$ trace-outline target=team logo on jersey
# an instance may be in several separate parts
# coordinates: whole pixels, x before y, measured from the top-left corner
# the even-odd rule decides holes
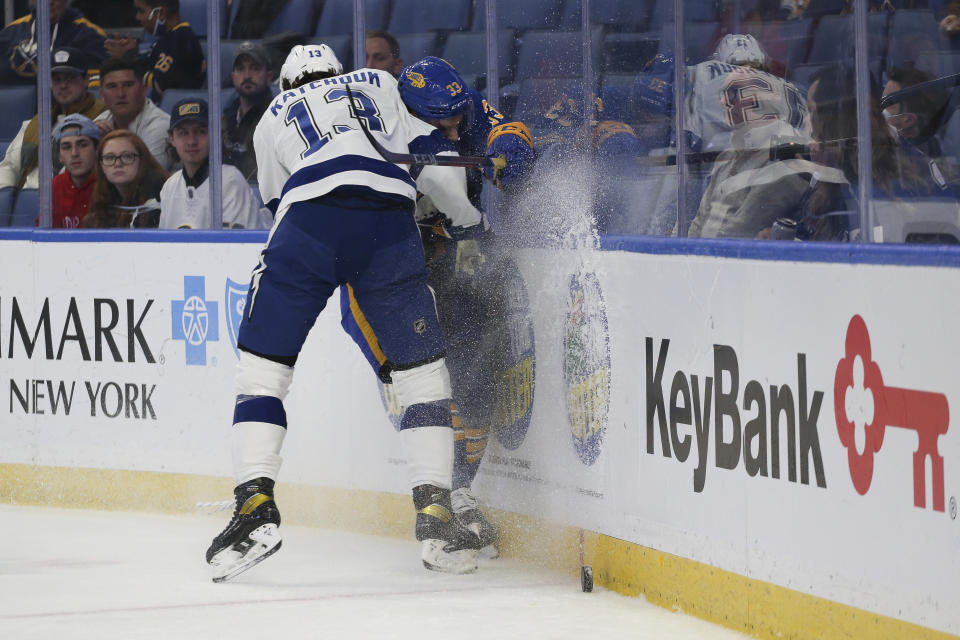
[[[183,340],[185,345],[186,365],[207,365],[206,342],[219,340],[218,305],[217,301],[205,300],[205,278],[201,276],[184,276],[184,299],[171,301],[172,329],[172,337],[176,340]]]
[[[569,283],[568,309],[565,323],[563,353],[563,373],[567,414],[575,449],[581,461],[586,465],[592,465],[599,456],[607,422],[610,391],[610,352],[608,326],[602,292],[596,275],[590,272],[581,271],[571,276]]]
[[[225,289],[225,313],[231,345],[237,357],[239,358],[238,341],[238,333],[240,324],[246,304],[248,285],[239,283],[227,278]]]
[[[413,326],[413,331],[419,335],[425,333],[426,329],[426,324],[425,319],[421,318],[414,321]]]
[[[534,329],[530,314],[528,293],[522,276],[512,260],[507,260],[497,266],[496,272],[503,274],[503,328],[498,335],[500,339],[496,342],[494,356],[499,365],[494,386],[495,409],[494,424],[497,439],[506,449],[515,450],[523,443],[532,417],[535,383],[535,352]]]
[[[424,76],[420,73],[412,71],[408,71],[406,74],[407,79],[410,80],[411,86],[412,86],[418,89],[421,89],[425,87],[425,80]]]

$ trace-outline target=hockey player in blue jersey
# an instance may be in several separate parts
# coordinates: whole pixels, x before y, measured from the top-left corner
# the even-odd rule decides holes
[[[237,396],[232,435],[236,508],[232,519],[205,554],[216,582],[229,579],[280,549],[280,516],[273,495],[287,423],[283,404],[304,339],[335,288],[348,282],[375,339],[392,365],[393,390],[404,408],[399,434],[407,458],[423,564],[431,570],[465,574],[477,568],[477,551],[465,547],[468,536],[453,517],[450,494],[454,452],[450,380],[443,355],[443,339],[430,290],[420,237],[414,218],[414,198],[419,190],[450,209],[454,217],[466,226],[478,223],[480,214],[448,187],[465,182],[461,167],[395,165],[383,159],[356,124],[359,116],[382,146],[405,153],[434,153],[447,142],[438,131],[408,113],[391,75],[367,68],[342,76],[342,67],[327,45],[294,46],[281,70],[281,92],[265,112],[254,134],[260,190],[265,202],[275,213],[275,222],[254,272],[237,340],[241,354],[236,381]],[[349,82],[353,96],[352,101],[343,87]]]
[[[452,500],[457,519],[476,535],[475,546],[488,555],[496,555],[497,527],[485,518],[470,488],[479,468],[496,416],[494,386],[505,365],[495,342],[509,335],[502,310],[508,279],[520,276],[498,252],[483,223],[472,227],[450,226],[452,212],[425,193],[417,203],[417,216],[444,337],[453,386],[455,450]],[[401,70],[398,81],[401,98],[411,113],[439,130],[448,141],[447,149],[465,155],[503,156],[507,164],[501,171],[487,170],[487,177],[501,188],[510,189],[520,182],[535,160],[530,132],[522,122],[509,122],[475,90],[468,86],[448,61],[429,56]],[[343,326],[359,346],[383,382],[389,382],[392,365],[366,331],[363,304],[358,304],[349,288],[342,289]],[[465,195],[474,206],[479,206],[484,177],[477,169],[468,170]]]

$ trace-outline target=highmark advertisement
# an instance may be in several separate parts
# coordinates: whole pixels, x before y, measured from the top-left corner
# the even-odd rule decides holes
[[[0,443],[0,461],[43,465],[163,471],[230,477],[229,435],[234,403],[233,379],[238,358],[237,331],[244,308],[251,269],[256,265],[260,244],[94,243],[46,243],[4,242],[4,256],[31,277],[6,279],[0,286],[0,379],[5,395]],[[354,347],[339,328],[339,302],[335,296],[310,338],[293,383],[287,405],[294,418],[284,451],[284,479],[333,486],[405,491],[405,476],[397,438],[382,410],[366,398],[376,399],[376,382]],[[358,460],[366,460],[371,473],[355,479],[350,471]],[[355,439],[367,443],[353,454],[343,455]]]
[[[960,573],[960,428],[950,419],[960,401],[954,363],[960,361],[959,308],[960,270],[943,268],[746,260],[719,257],[522,249],[504,269],[504,320],[494,341],[506,365],[490,391],[493,429],[475,488],[486,504],[605,534],[767,582],[949,633],[960,634],[957,577]],[[0,383],[5,391],[0,424],[0,463],[148,470],[228,476],[236,330],[260,244],[5,242],[3,259],[25,277],[0,282]],[[334,298],[307,339],[287,402],[290,426],[283,452],[283,481],[406,494],[405,464],[389,414],[397,409],[339,324],[339,302]]]

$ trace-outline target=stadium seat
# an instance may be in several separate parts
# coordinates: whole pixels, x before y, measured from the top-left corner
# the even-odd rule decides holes
[[[274,20],[267,33],[295,32],[307,35],[314,34],[317,16],[313,0],[287,0],[287,3]],[[352,30],[352,16],[347,28]]]
[[[636,0],[590,0],[591,25],[601,25],[611,30],[640,32],[646,30],[650,20],[650,4]],[[580,29],[582,25],[581,12],[581,3],[576,0],[569,0],[565,3],[560,25],[560,29],[573,30]]]
[[[315,36],[340,35],[353,32],[353,0],[325,0],[314,34]],[[389,16],[389,0],[364,0],[365,31],[385,29]]]
[[[789,70],[788,79],[805,95],[811,83],[811,78],[815,73],[826,65],[821,63],[813,63],[811,64],[804,64],[796,65]]]
[[[600,54],[601,64],[601,70],[605,73],[635,73],[640,71],[646,63],[656,55],[659,49],[659,40],[654,36],[648,33],[610,33],[605,36]]]
[[[19,131],[24,120],[29,120],[37,113],[36,96],[36,86],[10,86],[0,88],[0,109],[5,115],[0,121],[0,139],[12,140]]]
[[[38,212],[38,191],[35,189],[20,189],[16,196],[10,220],[10,227],[35,227]]]
[[[699,22],[688,22],[685,26],[685,42],[686,54],[685,58],[687,64],[697,64],[711,57],[715,49],[720,36],[719,29],[719,23]],[[669,22],[662,25],[660,33],[660,51],[674,50],[674,22]]]
[[[464,30],[469,26],[470,16],[471,0],[394,0],[389,23],[388,30],[395,35],[403,33],[423,32],[433,30],[444,30],[451,31]]]
[[[582,56],[582,37],[579,31],[568,32],[546,31],[529,31],[518,38],[518,55],[516,79],[521,80],[537,77],[577,77],[583,75]],[[599,51],[600,37],[603,27],[594,27],[593,32],[593,51]],[[594,56],[595,62],[599,56]]]
[[[400,46],[401,56],[406,64],[410,64],[419,60],[427,56],[435,56],[439,55],[439,32],[427,32],[421,33],[400,34],[396,36],[398,42]]]
[[[169,114],[174,106],[179,100],[191,97],[207,99],[207,91],[204,89],[168,89],[163,93],[159,106],[161,109]]]
[[[312,44],[325,44],[331,48],[345,69],[352,69],[357,67],[353,63],[352,33],[345,33],[337,35],[329,35],[321,37],[313,37],[308,42]]]
[[[718,22],[720,18],[719,9],[717,0],[684,0],[684,16],[685,22]],[[674,0],[656,0],[650,21],[649,29],[655,31],[665,24],[674,22]]]
[[[563,0],[499,0],[496,5],[497,13],[497,20],[500,27],[520,30],[533,29],[555,29],[559,24],[562,12]],[[477,0],[474,9],[472,24],[472,29],[476,31],[484,31],[486,22],[486,13],[485,0]]]
[[[206,38],[207,34],[207,0],[180,0],[179,14],[186,21],[198,37],[202,38]]]
[[[11,216],[16,190],[12,187],[8,187],[0,189],[0,228],[9,226],[11,221]]]
[[[636,74],[606,74],[602,79],[600,95],[603,107],[601,114],[601,120],[617,120],[629,123],[633,123],[636,119],[633,97],[634,93],[634,87],[637,78]]]
[[[852,16],[828,15],[821,18],[814,29],[811,47],[806,63],[824,63],[840,61],[849,59],[853,49],[852,30]]]
[[[456,32],[449,34],[443,49],[442,57],[455,66],[461,75],[470,74],[485,76],[487,70],[486,49],[486,34],[482,32],[474,32]],[[505,29],[498,32],[498,70],[501,82],[509,81],[512,77],[515,57],[514,46],[514,34],[512,30]]]
[[[938,24],[931,11],[921,10],[905,10],[895,12],[890,20],[888,52],[887,56],[888,66],[898,66],[913,65],[929,70],[930,64],[929,58],[934,51],[941,47],[941,41]]]

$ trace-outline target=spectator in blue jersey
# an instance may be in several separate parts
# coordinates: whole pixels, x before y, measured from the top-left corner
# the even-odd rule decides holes
[[[182,19],[179,13],[179,0],[134,0],[137,21],[142,25],[146,33],[152,34],[156,39],[141,63],[146,70],[144,82],[149,91],[149,96],[154,102],[158,102],[164,91],[171,88],[186,89],[198,89],[204,84],[206,65],[199,39],[188,23]],[[105,44],[110,56],[121,56],[137,48],[137,41],[128,37],[108,39]]]
[[[0,84],[35,84],[37,80],[37,40],[35,0],[30,3],[34,7],[30,14],[14,20],[0,32]],[[84,52],[88,66],[85,70],[95,77],[100,62],[106,57],[105,42],[106,34],[102,29],[85,18],[81,12],[70,7],[70,0],[50,0],[51,48],[71,47]]]
[[[248,182],[256,182],[257,168],[253,144],[254,131],[263,113],[270,104],[273,97],[271,86],[273,78],[270,55],[262,45],[245,41],[235,52],[231,77],[237,95],[224,111],[222,119],[222,162],[237,167]]]

